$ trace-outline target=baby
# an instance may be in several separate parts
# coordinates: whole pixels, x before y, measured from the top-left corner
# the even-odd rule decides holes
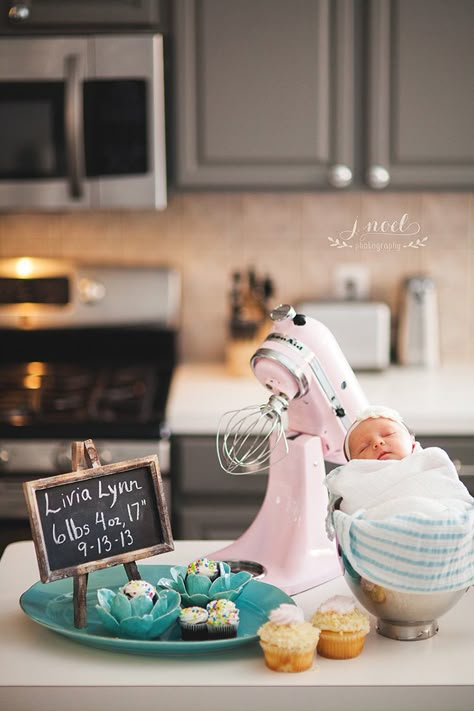
[[[413,435],[407,428],[398,412],[387,407],[373,406],[363,411],[357,418],[348,431],[344,443],[344,450],[347,460],[354,459],[375,459],[379,460],[402,459],[420,448]]]
[[[460,480],[455,467],[445,451],[437,447],[422,449],[397,412],[385,407],[372,406],[362,412],[348,430],[344,443],[344,451],[348,462],[330,472],[325,479],[330,495],[327,522],[328,537],[337,537],[338,544],[354,574],[375,584],[403,591],[441,591],[464,588],[474,583],[474,500]]]
[[[397,411],[383,406],[371,406],[362,412],[348,430],[344,443],[344,450],[348,463],[337,468],[328,474],[326,484],[330,494],[330,510],[336,507],[349,514],[364,510],[364,517],[380,520],[390,515],[415,511],[432,515],[453,507],[458,510],[464,510],[474,502],[466,488],[460,481],[455,467],[444,450],[434,447],[423,450],[410,431]]]

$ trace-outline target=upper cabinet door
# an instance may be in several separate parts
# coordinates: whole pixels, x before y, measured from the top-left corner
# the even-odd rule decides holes
[[[354,134],[353,99],[354,52],[353,0],[177,0],[174,4],[176,127],[174,178],[177,186],[187,188],[223,187],[308,188],[346,187],[352,183]]]
[[[470,0],[371,0],[369,15],[369,107],[367,184],[373,188],[472,188],[474,184],[474,3]]]

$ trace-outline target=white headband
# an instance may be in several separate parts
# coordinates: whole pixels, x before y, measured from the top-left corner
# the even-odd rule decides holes
[[[360,413],[350,427],[346,434],[343,447],[343,450],[347,460],[350,461],[349,440],[352,431],[362,422],[371,418],[384,418],[397,422],[405,427],[406,426],[400,414],[396,410],[383,406],[378,406],[374,405],[368,407]]]

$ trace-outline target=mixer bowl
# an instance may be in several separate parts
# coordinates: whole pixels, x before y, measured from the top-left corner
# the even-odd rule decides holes
[[[345,579],[355,597],[366,610],[377,618],[376,628],[378,633],[384,636],[401,641],[412,641],[426,639],[436,634],[438,630],[438,618],[450,610],[460,599],[468,588],[445,592],[429,592],[425,593],[409,592],[402,592],[378,585],[362,577],[354,570],[338,544],[338,553]]]

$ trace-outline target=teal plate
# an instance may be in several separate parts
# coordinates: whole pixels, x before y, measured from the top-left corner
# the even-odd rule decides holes
[[[161,639],[155,640],[144,640],[120,638],[109,635],[99,620],[95,607],[97,600],[97,590],[104,587],[116,590],[128,580],[122,565],[89,573],[87,596],[87,627],[79,629],[73,626],[73,580],[69,578],[47,583],[37,582],[20,597],[20,606],[31,619],[55,632],[87,645],[119,652],[153,655],[179,655],[194,654],[198,652],[217,652],[253,642],[257,639],[257,630],[268,618],[268,612],[283,603],[295,604],[293,600],[277,587],[253,579],[246,585],[236,601],[240,614],[240,622],[237,638],[200,641],[181,641],[178,623],[173,624]],[[170,566],[145,565],[140,568],[140,573],[144,579],[154,584],[162,577],[170,577]]]

